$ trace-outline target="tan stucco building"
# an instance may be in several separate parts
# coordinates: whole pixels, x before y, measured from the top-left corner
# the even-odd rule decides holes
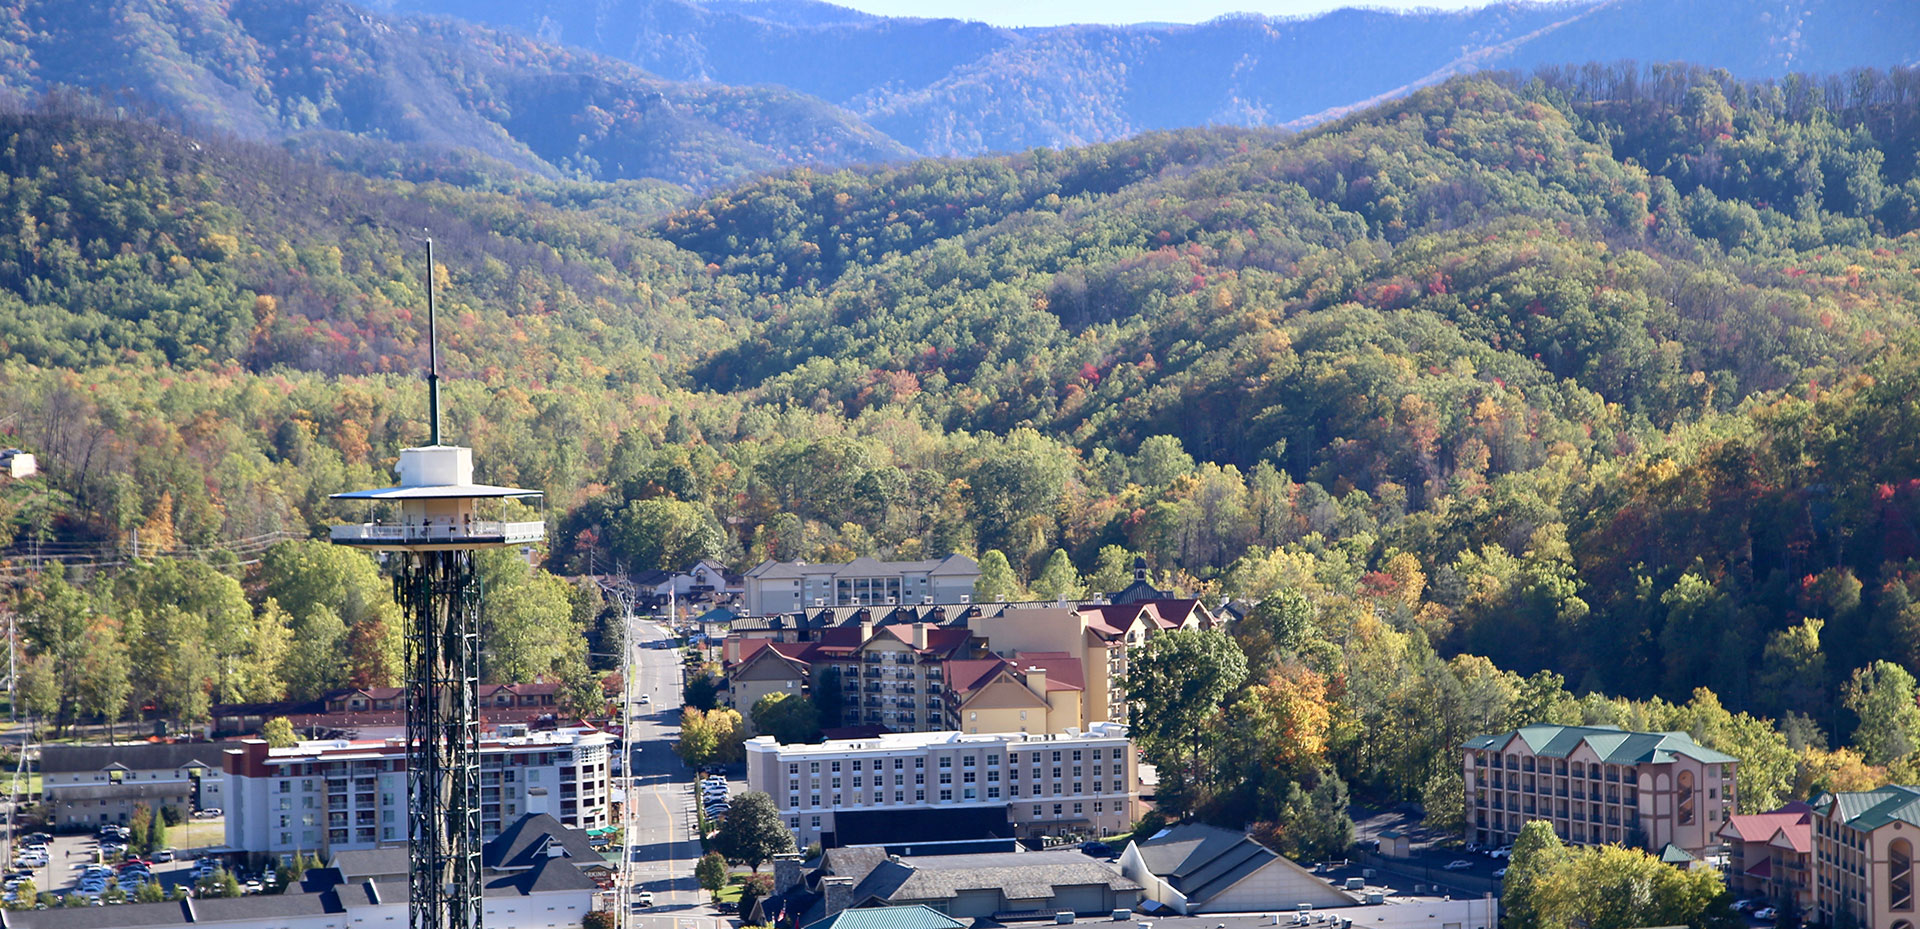
[[[1920,788],[1892,784],[1874,791],[1823,793],[1813,799],[1813,909],[1807,920],[1836,926],[1848,917],[1862,929],[1915,929],[1914,860],[1916,842],[1920,842]]]
[[[1612,727],[1536,725],[1471,740],[1462,747],[1468,839],[1488,846],[1511,843],[1528,820],[1547,820],[1564,842],[1581,845],[1620,844],[1643,848],[1672,859],[1701,859],[1721,844],[1719,831],[1735,807],[1736,758],[1698,745],[1685,733],[1631,732]]]

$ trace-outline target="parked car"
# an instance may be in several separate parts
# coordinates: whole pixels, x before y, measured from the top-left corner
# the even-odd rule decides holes
[[[1497,859],[1506,858],[1511,854],[1511,846],[1502,846],[1489,852],[1489,856]]]
[[[155,862],[170,862],[175,860],[176,854],[173,849],[161,849],[152,853],[152,860]]]
[[[1776,908],[1769,906],[1756,911],[1753,914],[1755,919],[1763,921],[1771,921],[1777,918],[1778,913]]]
[[[1492,872],[1492,877],[1496,879],[1503,879],[1506,875],[1508,871],[1508,868],[1503,866]]]
[[[1095,841],[1089,841],[1082,844],[1080,850],[1085,854],[1096,857],[1104,858],[1113,854],[1112,847],[1103,842]]]
[[[218,818],[224,815],[223,809],[215,807],[213,808],[207,808],[197,811],[192,815],[196,818],[209,819],[214,818]]]
[[[1445,865],[1443,869],[1450,870],[1461,870],[1471,868],[1473,863],[1467,860],[1454,860]]]
[[[637,908],[647,907],[651,907],[654,902],[653,894],[649,891],[641,891],[633,896],[633,906]]]
[[[1734,912],[1745,912],[1751,909],[1755,906],[1755,901],[1743,898],[1735,901],[1729,906]]]
[[[716,910],[723,914],[732,914],[738,912],[738,903],[727,901],[716,903]]]

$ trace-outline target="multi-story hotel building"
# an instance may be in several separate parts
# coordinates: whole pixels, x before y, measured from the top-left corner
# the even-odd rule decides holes
[[[406,743],[400,739],[304,742],[289,748],[271,748],[262,740],[247,740],[224,752],[227,845],[237,850],[275,855],[318,851],[323,854],[404,843],[407,837]],[[481,829],[487,839],[528,813],[547,813],[569,828],[592,829],[610,824],[610,735],[590,730],[564,730],[530,733],[502,726],[508,734],[483,736],[481,744]]]
[[[1810,805],[1796,800],[1768,813],[1731,816],[1720,832],[1727,845],[1726,884],[1736,897],[1767,901],[1798,914],[1813,910],[1812,813]]]
[[[1920,921],[1915,915],[1914,860],[1916,842],[1920,842],[1920,787],[1892,785],[1871,791],[1820,794],[1812,800],[1813,850],[1813,906],[1807,920],[1832,926],[1850,922],[1862,929],[1913,929]]]
[[[826,847],[896,840],[905,834],[924,841],[952,838],[1105,835],[1123,831],[1135,820],[1137,762],[1124,726],[1098,722],[1086,730],[1056,734],[1036,733],[965,734],[958,732],[899,733],[813,744],[779,744],[766,735],[746,742],[748,787],[768,793],[802,848],[816,841]]]
[[[1528,820],[1548,820],[1565,843],[1585,845],[1620,844],[1666,853],[1668,845],[1698,859],[1720,844],[1719,832],[1734,806],[1736,758],[1698,745],[1685,733],[1631,732],[1612,727],[1534,726],[1474,739],[1463,745],[1468,840],[1491,845],[1510,843]]]
[[[868,606],[963,602],[970,599],[980,573],[977,562],[963,555],[952,554],[939,558],[911,561],[884,562],[865,556],[844,564],[764,561],[742,575],[744,589],[743,604],[748,616],[761,616],[803,610],[813,607]]]

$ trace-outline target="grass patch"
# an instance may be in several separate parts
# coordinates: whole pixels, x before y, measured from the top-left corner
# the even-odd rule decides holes
[[[42,788],[42,776],[37,772],[26,772],[19,778],[19,792],[27,796],[37,796]],[[10,771],[0,781],[10,789],[15,782]]]
[[[720,902],[738,903],[744,889],[744,883],[730,883],[718,892],[716,899]]]
[[[167,841],[172,848],[200,848],[225,844],[225,830],[223,821],[190,820],[179,825],[171,827],[167,830]]]

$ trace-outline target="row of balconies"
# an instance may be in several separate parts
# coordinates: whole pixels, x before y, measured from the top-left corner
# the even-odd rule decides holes
[[[1590,770],[1586,773],[1569,775],[1569,770],[1565,764],[1556,764],[1551,771],[1544,765],[1537,768],[1532,765],[1523,766],[1519,759],[1510,756],[1505,759],[1504,768],[1510,771],[1522,771],[1558,777],[1571,777],[1588,780],[1604,780],[1618,783],[1625,780],[1617,769],[1605,771],[1604,776],[1597,767]],[[1474,755],[1475,767],[1503,768],[1501,761],[1495,758],[1490,765],[1485,755]]]
[[[1572,799],[1601,801],[1619,804],[1623,795],[1616,790],[1609,790],[1604,796],[1598,791],[1588,791],[1578,788],[1559,787],[1549,790],[1543,787],[1518,783],[1510,780],[1505,781],[1495,778],[1487,786],[1492,789],[1553,796]],[[1625,795],[1627,804],[1637,804],[1637,788],[1629,788]]]

